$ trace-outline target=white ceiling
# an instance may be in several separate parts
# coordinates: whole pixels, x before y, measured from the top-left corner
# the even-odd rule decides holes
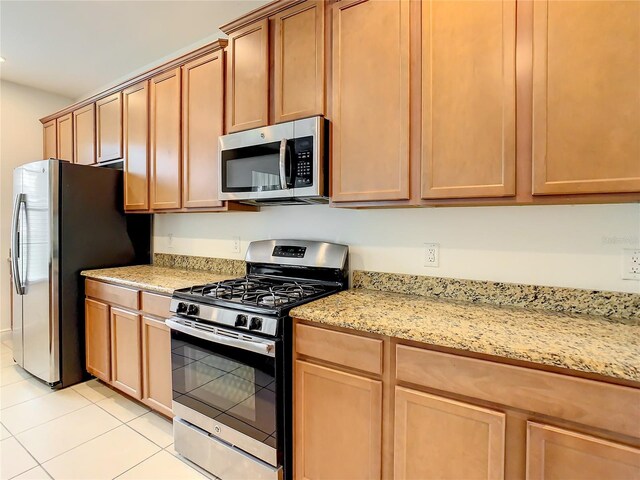
[[[59,94],[75,99],[80,99],[126,79],[133,73],[140,72],[182,53],[224,36],[217,27],[268,2],[264,0],[168,1],[145,0],[133,1],[61,1],[0,0],[0,55],[7,61],[0,64],[0,78]]]

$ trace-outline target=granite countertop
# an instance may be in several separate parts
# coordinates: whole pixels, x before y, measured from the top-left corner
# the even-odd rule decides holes
[[[438,299],[416,295],[360,289],[352,289],[294,308],[290,314],[296,318],[440,346],[558,367],[640,382],[640,323],[637,319],[623,320],[611,320],[604,317],[530,309],[519,307],[490,305]]]
[[[151,265],[132,266],[90,270],[82,271],[81,275],[91,278],[125,286],[166,294],[172,294],[175,289],[190,287],[194,285],[216,282],[234,278],[239,275],[231,273],[220,273],[209,271],[184,269]]]

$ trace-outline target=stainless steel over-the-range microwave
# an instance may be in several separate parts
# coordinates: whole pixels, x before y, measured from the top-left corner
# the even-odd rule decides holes
[[[219,140],[219,166],[220,170],[219,199],[239,202],[264,205],[275,204],[324,203],[328,201],[326,143],[328,132],[326,120],[320,116],[308,118],[221,136]]]

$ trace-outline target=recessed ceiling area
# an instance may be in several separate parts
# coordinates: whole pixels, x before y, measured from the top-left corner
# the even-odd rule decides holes
[[[0,78],[77,99],[124,80],[132,73],[145,70],[172,57],[225,36],[217,27],[267,3],[267,0],[213,1],[16,1],[1,0],[0,5],[0,55],[7,60],[0,64]]]

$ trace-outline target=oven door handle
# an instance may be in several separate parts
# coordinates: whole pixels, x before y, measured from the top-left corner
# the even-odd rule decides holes
[[[214,333],[206,332],[184,325],[171,318],[164,321],[166,325],[173,330],[192,336],[215,343],[238,348],[271,357],[275,357],[275,341],[263,340],[265,341],[258,341],[243,339],[239,339],[225,336]]]

